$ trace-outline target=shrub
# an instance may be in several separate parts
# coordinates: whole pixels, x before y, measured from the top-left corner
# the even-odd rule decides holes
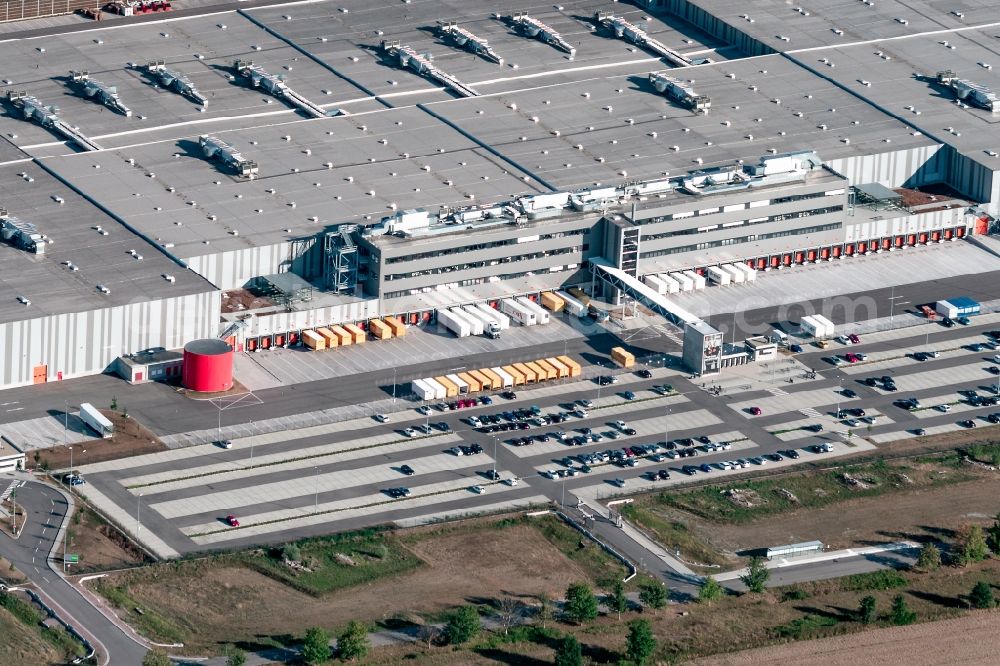
[[[861,600],[857,614],[857,620],[864,624],[871,624],[876,620],[877,614],[877,602],[874,596],[866,596]]]
[[[891,621],[896,625],[909,625],[915,622],[917,617],[915,612],[910,609],[906,603],[905,598],[901,595],[897,595],[893,600],[892,608],[890,614]]]
[[[453,613],[444,631],[446,640],[449,644],[456,645],[462,644],[470,640],[477,635],[481,627],[480,617],[476,609],[471,606],[463,606]]]
[[[746,586],[749,592],[756,593],[762,593],[770,576],[770,572],[766,567],[763,558],[756,556],[752,556],[749,563],[747,573],[739,578]]]
[[[844,579],[842,583],[842,588],[847,591],[886,590],[905,586],[907,582],[906,578],[898,571],[890,569],[885,569],[872,572],[852,575]]]
[[[579,623],[596,618],[598,614],[598,605],[597,600],[589,586],[583,583],[578,583],[568,586],[564,611],[566,617],[572,621]]]
[[[973,607],[979,609],[984,609],[993,608],[996,604],[990,585],[984,581],[979,581],[973,588],[969,596],[969,600]]]

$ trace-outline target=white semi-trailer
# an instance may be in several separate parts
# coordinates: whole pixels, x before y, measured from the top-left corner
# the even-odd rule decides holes
[[[79,417],[86,425],[98,433],[103,438],[107,439],[112,437],[114,433],[114,427],[110,420],[108,419],[89,403],[82,403],[80,406]]]
[[[471,335],[472,329],[471,325],[463,318],[458,318],[448,310],[437,310],[437,317],[438,324],[453,333],[458,337],[466,337]]]

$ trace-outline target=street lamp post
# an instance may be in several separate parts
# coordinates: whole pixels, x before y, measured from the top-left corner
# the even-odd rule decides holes
[[[665,427],[664,425],[665,431],[665,436],[664,447],[666,448],[669,441],[669,417],[671,413],[671,409],[667,409],[666,412]]]
[[[64,402],[65,406],[64,413],[64,446],[68,446],[68,400]]]
[[[393,375],[392,398],[394,404],[397,397],[396,393],[397,377],[397,368],[393,368]]]
[[[842,386],[842,380],[838,380],[837,401],[837,409],[835,417],[839,421],[841,414],[841,408]]]
[[[493,435],[494,442],[493,459],[493,464],[494,478],[496,475],[497,456],[498,442],[498,435]]]
[[[68,483],[70,478],[73,476],[73,446],[68,447],[70,454],[71,462],[70,466],[69,475],[64,475],[64,483]]]

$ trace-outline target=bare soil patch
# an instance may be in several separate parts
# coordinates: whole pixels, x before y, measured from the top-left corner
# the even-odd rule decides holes
[[[855,666],[859,664],[878,664],[882,666],[937,666],[941,664],[978,664],[991,662],[1000,648],[1000,611],[981,611],[964,617],[917,625],[877,629],[847,636],[840,636],[756,649],[741,652],[698,659],[690,663],[697,666],[748,666],[782,664],[795,664],[799,666]]]
[[[132,417],[126,418],[119,412],[108,410],[100,410],[102,414],[110,419],[114,427],[114,435],[109,439],[96,439],[74,444],[72,454],[72,463],[76,467],[88,464],[165,450],[166,446],[150,431]],[[71,454],[67,446],[55,446],[37,451],[33,456],[37,464],[45,466],[50,469],[69,469]]]
[[[110,575],[107,584],[127,587],[130,598],[175,623],[185,635],[184,640],[189,652],[211,650],[223,643],[241,641],[252,647],[255,642],[273,636],[298,636],[310,625],[335,629],[352,620],[374,623],[403,615],[431,617],[457,605],[485,602],[500,596],[529,597],[542,593],[558,595],[572,582],[587,579],[586,573],[528,525],[517,525],[487,532],[457,531],[423,539],[406,539],[406,546],[426,563],[415,571],[340,590],[318,597],[301,592],[260,573],[241,566],[197,566],[197,562]]]
[[[715,547],[728,552],[736,552],[746,549],[813,540],[820,540],[834,549],[905,539],[921,541],[948,538],[951,529],[968,522],[988,523],[1000,508],[996,500],[998,478],[994,474],[971,481],[936,487],[849,500],[814,509],[801,509],[743,524],[719,525],[676,510],[693,530]]]
[[[108,524],[93,511],[85,506],[79,506],[78,511],[79,518],[71,519],[69,531],[68,552],[79,555],[80,563],[70,566],[70,573],[84,573],[139,565],[151,561],[146,555],[114,527]]]
[[[242,288],[224,290],[222,300],[222,312],[226,313],[239,312],[273,306],[275,302],[264,296],[256,295],[248,289]]]

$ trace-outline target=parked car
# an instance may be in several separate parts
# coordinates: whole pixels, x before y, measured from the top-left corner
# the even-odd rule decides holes
[[[853,344],[860,344],[861,341],[859,337],[855,334],[849,334],[848,338],[852,345]]]
[[[792,353],[800,353],[804,350],[803,349],[800,345],[796,344],[792,344],[789,348]]]
[[[415,474],[414,469],[409,465],[405,464],[399,467],[399,471],[403,474],[407,476],[411,476]]]
[[[229,526],[234,527],[239,527],[240,523],[235,515],[230,514],[226,516],[225,521]]]
[[[750,415],[751,414],[755,416],[758,416],[762,414],[762,410],[758,407],[754,406],[749,408]]]
[[[475,485],[471,487],[470,486],[470,491],[476,494],[484,494],[486,491],[484,487],[480,485]]]
[[[642,369],[638,371],[637,370],[636,375],[641,378],[647,379],[652,377],[652,373],[647,369]]]
[[[387,415],[379,413],[380,414],[375,414],[373,418],[378,422],[381,423],[386,423],[389,421],[389,417]]]
[[[948,317],[944,317],[941,322],[943,326],[950,328],[954,326],[956,324],[955,323],[952,319]]]
[[[635,399],[635,394],[631,391],[625,391],[622,395],[622,397],[626,400],[631,401]]]
[[[965,316],[962,316],[958,317],[957,322],[962,325],[965,326],[969,325],[971,322],[969,318]]]

